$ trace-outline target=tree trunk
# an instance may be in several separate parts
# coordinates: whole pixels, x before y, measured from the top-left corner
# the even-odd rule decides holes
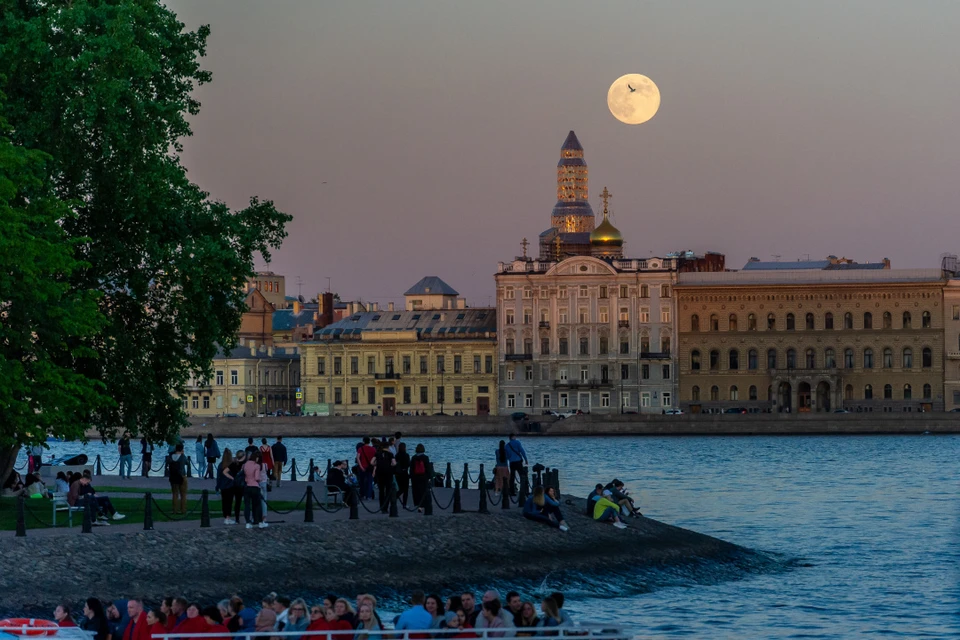
[[[2,487],[13,470],[20,449],[19,445],[6,448],[0,448],[0,487]]]

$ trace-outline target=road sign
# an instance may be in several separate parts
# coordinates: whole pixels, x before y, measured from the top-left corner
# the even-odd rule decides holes
[[[249,403],[253,403],[254,401],[254,397],[252,394],[248,394],[246,397],[246,402]]]
[[[303,397],[303,396],[302,392],[298,391],[296,393],[296,399],[302,399]]]

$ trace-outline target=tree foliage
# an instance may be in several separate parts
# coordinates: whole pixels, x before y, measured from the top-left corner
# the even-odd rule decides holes
[[[98,292],[97,305],[103,320],[91,336],[89,322],[71,330],[71,374],[94,385],[85,394],[66,384],[60,394],[76,400],[76,413],[58,426],[44,427],[74,438],[90,423],[110,436],[124,429],[160,440],[176,432],[185,422],[185,413],[171,391],[181,391],[190,377],[207,378],[217,347],[233,347],[243,308],[243,284],[259,252],[267,261],[285,236],[289,216],[277,211],[271,202],[253,198],[243,210],[232,210],[190,182],[179,158],[182,138],[191,134],[187,118],[201,107],[191,92],[212,77],[200,67],[210,27],[188,32],[171,11],[155,0],[0,0],[0,91],[6,95],[4,114],[11,125],[9,136],[15,147],[43,152],[48,158],[50,192],[70,208],[57,219],[75,263],[61,266],[60,273],[73,292]],[[0,424],[4,438],[23,431],[22,425]],[[8,295],[0,288],[0,301]]]

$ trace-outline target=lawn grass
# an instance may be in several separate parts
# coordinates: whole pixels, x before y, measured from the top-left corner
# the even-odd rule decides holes
[[[130,493],[142,495],[149,490],[141,487],[119,486],[104,486],[96,485],[95,487],[98,493],[109,495],[120,493]],[[153,494],[164,493],[170,493],[169,487],[165,487],[153,490]],[[188,489],[187,494],[201,494],[203,489]],[[215,497],[215,492],[211,490],[211,498]]]
[[[41,522],[49,526],[52,522],[52,504],[50,500],[42,499],[27,499],[25,503],[26,511],[25,522],[27,530],[47,528]],[[144,515],[143,495],[133,498],[111,497],[111,501],[118,512],[123,514],[127,517],[115,524],[142,524]],[[17,498],[0,498],[0,531],[12,531],[16,529],[17,513]],[[162,498],[154,497],[153,518],[155,523],[169,520],[163,513],[172,514],[172,502],[170,498]],[[199,497],[188,497],[186,520],[198,521],[200,517]],[[218,496],[212,494],[209,501],[209,508],[211,521],[221,517],[221,504]],[[269,508],[286,511],[294,508],[298,503],[285,501],[268,501]],[[67,528],[68,512],[62,511],[57,513],[57,527]],[[74,512],[73,517],[73,528],[79,531],[83,521],[83,512]],[[297,510],[285,517],[296,521],[302,521],[303,504]],[[129,488],[125,491],[115,491],[111,488],[110,493],[134,492]],[[268,513],[267,520],[277,517],[277,514]],[[104,487],[101,492],[108,493]]]

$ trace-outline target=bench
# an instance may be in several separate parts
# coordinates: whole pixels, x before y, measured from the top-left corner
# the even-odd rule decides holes
[[[325,506],[329,508],[332,499],[333,506],[337,506],[343,503],[342,497],[343,493],[338,487],[331,485],[325,485]]]
[[[68,515],[68,526],[72,526],[72,515],[75,511],[83,513],[84,507],[80,505],[74,506],[70,506],[67,500],[67,494],[60,492],[53,493],[52,506],[52,521],[54,526],[56,526],[57,511],[66,511]]]

